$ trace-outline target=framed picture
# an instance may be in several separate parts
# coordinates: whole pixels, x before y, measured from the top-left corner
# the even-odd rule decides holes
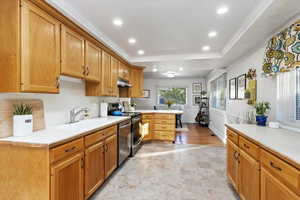
[[[245,99],[246,83],[246,74],[244,74],[238,77],[237,78],[237,99]]]
[[[229,99],[232,100],[237,98],[237,91],[236,93],[237,85],[237,79],[235,78],[231,79],[229,81]]]
[[[192,88],[192,93],[195,94],[201,94],[202,88],[202,83],[193,83]]]
[[[201,99],[201,95],[193,95],[193,105],[196,106],[200,104],[202,100]]]
[[[143,98],[150,98],[150,90],[143,90]]]

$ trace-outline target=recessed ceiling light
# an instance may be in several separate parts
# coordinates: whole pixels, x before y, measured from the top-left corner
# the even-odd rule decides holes
[[[138,53],[140,55],[144,55],[146,53],[142,50],[139,50]]]
[[[183,68],[181,67],[180,66],[179,71],[183,71]]]
[[[136,43],[136,39],[134,38],[129,38],[128,42],[131,44],[135,44]]]
[[[217,32],[216,31],[212,31],[210,32],[209,32],[208,36],[211,38],[217,36]]]
[[[174,78],[177,74],[177,73],[170,71],[167,72],[162,74],[169,78]]]
[[[115,18],[113,21],[113,24],[116,26],[122,26],[123,25],[123,21],[119,18]]]
[[[223,6],[217,9],[217,14],[222,15],[228,12],[229,8],[227,6]]]
[[[153,72],[157,72],[158,70],[159,69],[155,68],[154,67]]]
[[[203,46],[202,49],[204,51],[209,51],[210,50],[210,46]]]

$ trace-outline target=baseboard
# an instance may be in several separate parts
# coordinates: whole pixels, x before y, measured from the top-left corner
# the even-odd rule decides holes
[[[225,145],[226,143],[226,139],[225,135],[226,135],[224,131],[224,133],[221,131],[215,128],[214,126],[210,125],[209,128]]]

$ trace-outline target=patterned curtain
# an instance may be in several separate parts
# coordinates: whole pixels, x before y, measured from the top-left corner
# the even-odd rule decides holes
[[[300,67],[300,19],[289,27],[273,37],[267,44],[263,66],[263,74],[267,76],[273,76],[281,72],[285,72],[290,71],[299,67]]]

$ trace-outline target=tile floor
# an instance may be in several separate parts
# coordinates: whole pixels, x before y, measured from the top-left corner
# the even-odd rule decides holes
[[[154,143],[150,143],[144,145],[135,157],[130,159],[120,168],[90,200],[237,200],[236,194],[228,183],[226,177],[226,151],[224,147],[216,146],[206,146],[185,144],[175,145],[177,144]]]

